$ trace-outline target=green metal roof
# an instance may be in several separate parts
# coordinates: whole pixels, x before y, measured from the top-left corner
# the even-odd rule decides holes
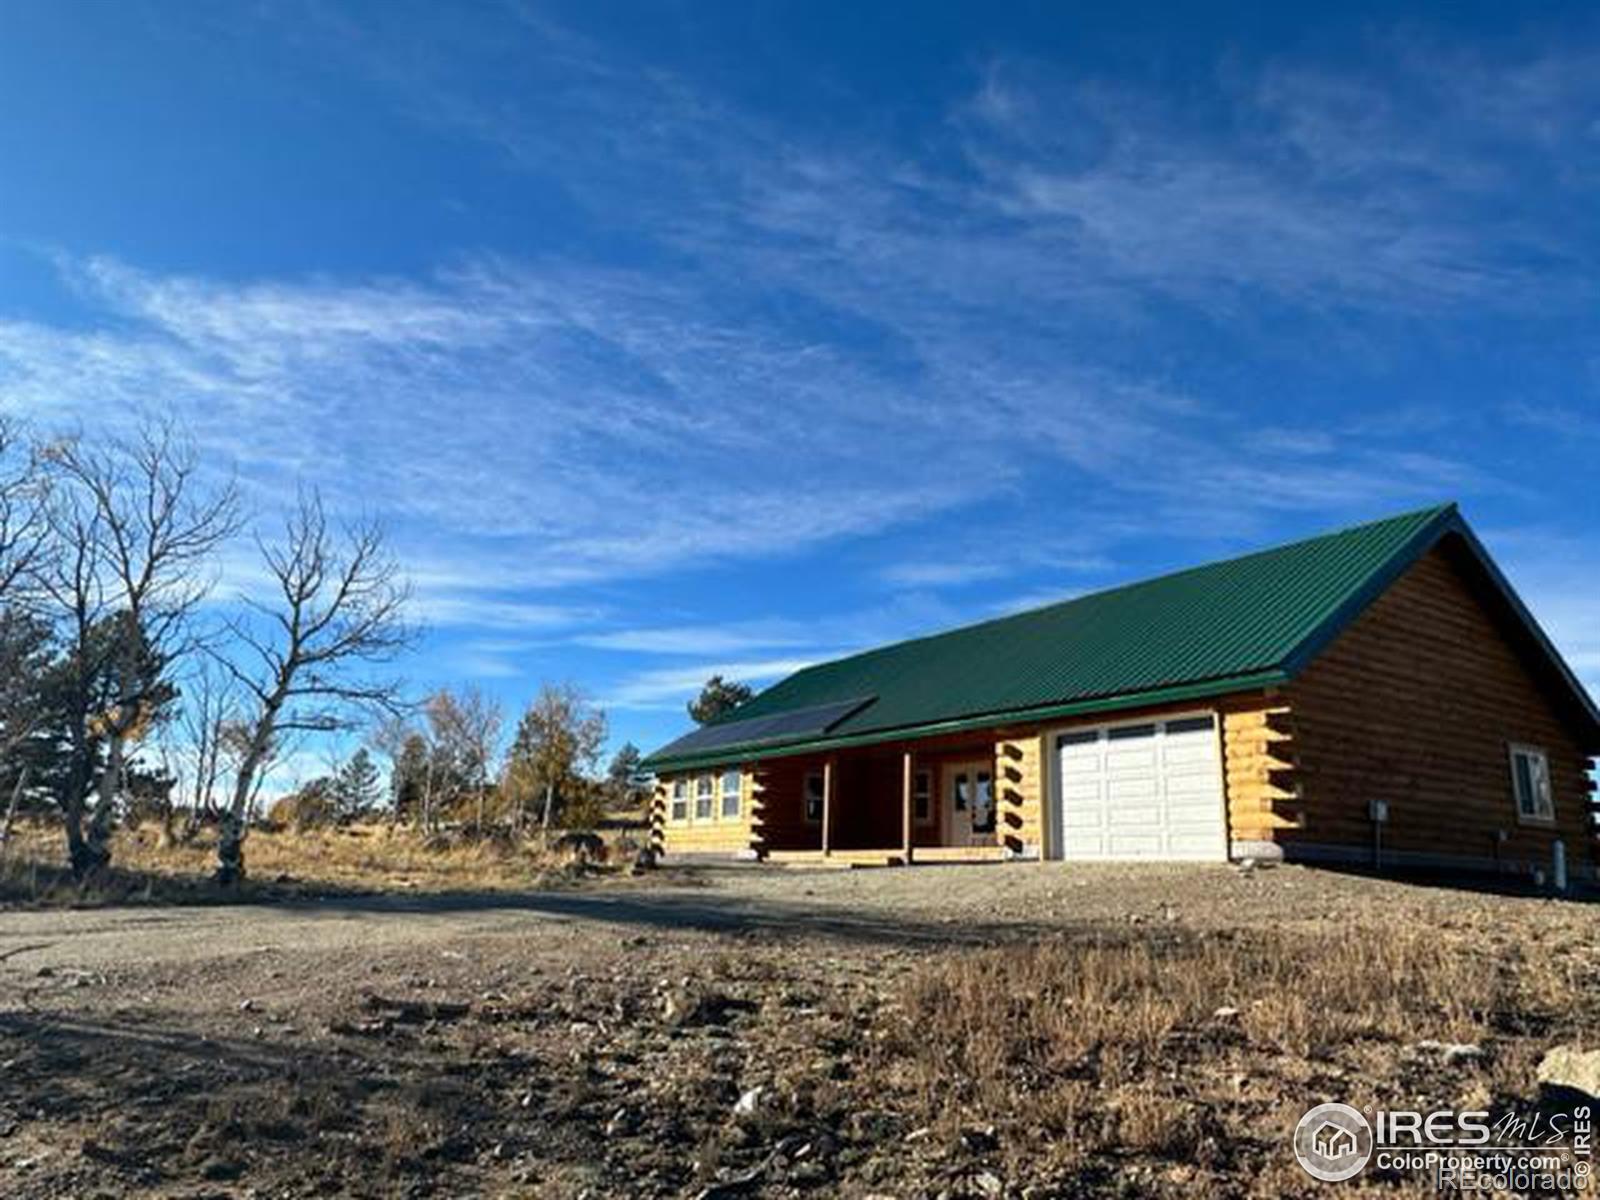
[[[652,754],[645,763],[656,770],[699,766],[1027,719],[1191,698],[1286,682],[1405,569],[1447,532],[1460,533],[1598,724],[1600,716],[1471,534],[1452,503],[1397,516],[1291,544],[1119,587],[935,635],[906,641],[802,669],[764,691],[705,730],[683,737]],[[744,739],[740,729],[760,729],[764,718],[870,696],[835,725],[789,739]],[[727,725],[727,744],[708,748],[705,733]]]

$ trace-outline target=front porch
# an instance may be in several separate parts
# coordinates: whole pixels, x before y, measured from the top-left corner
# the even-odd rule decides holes
[[[1039,856],[1042,809],[1038,735],[1003,736],[992,729],[961,735],[758,760],[742,766],[743,821],[730,850],[774,864],[831,866],[906,865],[914,863],[979,862]],[[692,805],[687,830],[666,825],[662,846],[669,854],[703,844],[695,835]],[[696,795],[703,784],[698,776],[685,781],[685,790]]]

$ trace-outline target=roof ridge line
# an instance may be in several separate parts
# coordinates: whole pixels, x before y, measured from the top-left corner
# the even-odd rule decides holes
[[[1133,580],[1024,609],[886,643],[809,665],[794,673],[790,678],[824,667],[852,661],[907,646],[1010,621],[1060,607],[1243,561],[1325,539],[1342,536],[1367,528],[1430,514],[1435,517],[1459,511],[1458,501],[1449,501],[1356,523],[1231,556],[1212,560]]]

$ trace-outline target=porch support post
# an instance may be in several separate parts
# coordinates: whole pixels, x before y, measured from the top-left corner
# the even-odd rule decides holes
[[[835,769],[835,759],[831,756],[824,762],[823,775],[823,800],[821,830],[821,851],[824,856],[831,854],[831,832]]]
[[[911,865],[913,858],[913,794],[914,768],[913,753],[908,747],[903,754],[903,860],[906,865]]]

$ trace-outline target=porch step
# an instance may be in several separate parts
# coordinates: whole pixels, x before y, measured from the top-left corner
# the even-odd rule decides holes
[[[766,855],[766,862],[776,865],[822,869],[847,869],[861,867],[904,866],[904,854],[899,848],[890,850],[835,850],[824,856],[820,850],[773,850]],[[940,847],[916,847],[913,852],[913,863],[973,863],[1002,861],[1006,855],[1001,846],[980,846],[964,847],[944,846]]]
[[[865,850],[846,850],[834,851],[825,856],[818,850],[802,850],[776,851],[768,852],[767,861],[772,864],[791,867],[838,870],[871,867],[903,866],[903,857],[901,851]]]
[[[943,846],[915,847],[913,853],[913,863],[1002,861],[1005,857],[1005,849],[999,845],[962,847],[954,846]]]

